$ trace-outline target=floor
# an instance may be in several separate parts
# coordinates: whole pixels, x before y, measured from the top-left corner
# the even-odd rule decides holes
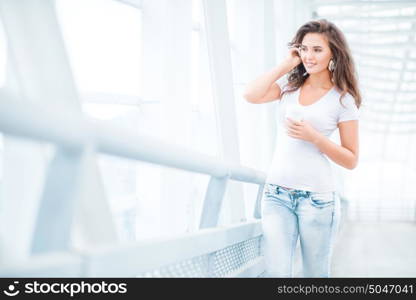
[[[416,223],[389,222],[369,223],[361,223],[348,221],[343,224],[339,235],[339,239],[335,245],[332,266],[332,277],[416,277]]]
[[[416,223],[392,222],[366,223],[347,221],[342,226],[336,243],[334,249],[331,272],[331,277],[416,277]],[[294,269],[295,271],[295,277],[302,277],[302,272],[299,242],[296,252]]]

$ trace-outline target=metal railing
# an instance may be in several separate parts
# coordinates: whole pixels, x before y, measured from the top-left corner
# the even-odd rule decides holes
[[[44,253],[32,256],[29,261],[13,265],[3,265],[0,275],[5,276],[134,276],[179,276],[206,277],[229,276],[256,276],[262,273],[264,269],[261,251],[261,231],[260,220],[252,221],[220,228],[216,228],[227,181],[234,180],[258,184],[259,188],[254,213],[255,218],[260,218],[260,203],[266,174],[252,169],[220,161],[213,157],[168,144],[150,137],[139,136],[98,122],[89,121],[79,114],[64,113],[56,107],[46,107],[28,102],[22,102],[2,90],[0,106],[0,131],[8,135],[52,143],[75,152],[92,146],[95,151],[183,170],[210,175],[211,179],[207,189],[202,212],[199,231],[173,238],[114,245],[109,244],[66,252],[58,251]],[[228,256],[233,257],[233,264],[221,267],[221,257]],[[188,261],[185,268],[180,266],[183,261]],[[176,264],[177,272],[172,271]],[[186,268],[194,270],[189,272]]]

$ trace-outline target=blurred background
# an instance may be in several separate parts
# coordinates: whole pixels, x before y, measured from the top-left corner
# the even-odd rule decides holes
[[[259,202],[267,170],[275,147],[276,102],[259,105],[247,103],[242,96],[246,84],[278,64],[287,54],[286,46],[300,26],[313,19],[324,18],[336,24],[345,34],[355,61],[363,102],[360,112],[360,162],[353,171],[333,164],[342,205],[342,223],[334,253],[333,277],[416,277],[416,198],[412,187],[416,182],[415,142],[416,138],[416,1],[359,0],[255,0],[0,0],[0,276],[55,276],[258,277],[264,270],[261,243]],[[295,274],[302,276],[298,244]],[[336,133],[330,138],[339,144],[339,137]]]

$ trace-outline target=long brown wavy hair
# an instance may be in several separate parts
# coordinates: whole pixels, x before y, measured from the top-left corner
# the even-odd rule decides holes
[[[349,92],[354,99],[358,109],[361,105],[361,95],[358,88],[357,79],[353,59],[344,34],[332,23],[324,19],[310,21],[299,28],[291,42],[287,45],[290,47],[299,47],[304,37],[308,33],[320,33],[326,36],[331,52],[332,52],[335,68],[332,73],[332,79],[333,83],[341,93],[340,100],[341,103],[342,98]],[[288,73],[288,83],[282,91],[282,95],[287,92],[292,92],[300,88],[310,75],[303,75],[306,71],[306,70],[302,62]]]

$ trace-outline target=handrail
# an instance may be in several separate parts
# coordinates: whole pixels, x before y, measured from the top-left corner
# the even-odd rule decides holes
[[[213,228],[205,229],[192,233],[186,233],[174,237],[153,239],[126,244],[122,246],[112,246],[91,248],[83,250],[82,254],[87,263],[85,267],[86,276],[90,277],[123,276],[136,276],[140,273],[160,268],[181,261],[206,254],[208,254],[262,235],[262,231],[260,220],[249,221],[249,222],[230,225],[222,228]]]
[[[54,143],[69,149],[79,150],[88,145],[94,145],[97,151],[132,159],[139,160],[193,172],[206,174],[216,177],[227,177],[234,180],[260,184],[264,184],[266,177],[264,173],[250,168],[224,162],[214,157],[193,151],[183,147],[170,144],[152,137],[138,135],[128,131],[108,126],[102,121],[94,121],[86,119],[77,112],[63,112],[59,107],[45,106],[30,102],[23,102],[2,90],[0,94],[0,130],[7,134]]]
[[[231,225],[224,227],[206,229],[191,233],[187,233],[168,238],[160,238],[134,242],[122,245],[94,247],[77,252],[57,252],[34,256],[27,261],[2,265],[0,272],[0,277],[52,277],[56,276],[95,277],[133,277],[145,272],[156,270],[164,266],[200,256],[212,254],[223,249],[260,236],[262,232],[260,220],[254,220],[249,222]],[[264,271],[263,257],[260,255],[248,261],[240,268],[232,271],[225,277],[250,276],[257,276]],[[215,274],[207,274],[211,277]]]

